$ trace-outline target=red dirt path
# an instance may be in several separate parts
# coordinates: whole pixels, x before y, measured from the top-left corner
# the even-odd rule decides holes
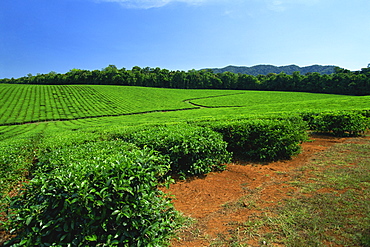
[[[186,216],[196,219],[196,231],[192,230],[184,230],[180,235],[180,239],[172,241],[172,247],[194,247],[209,246],[211,242],[221,235],[225,236],[232,227],[229,223],[237,224],[246,221],[246,219],[254,214],[260,214],[262,209],[273,205],[285,198],[289,197],[287,194],[293,195],[297,188],[291,186],[286,182],[292,180],[289,171],[298,168],[311,159],[313,155],[326,149],[337,143],[344,142],[348,138],[338,138],[327,136],[311,136],[311,141],[302,144],[302,153],[290,160],[286,161],[273,162],[268,164],[246,163],[236,163],[228,164],[225,171],[217,173],[210,173],[204,178],[193,179],[189,181],[182,181],[171,185],[169,189],[164,189],[165,192],[175,196],[174,203],[175,208]],[[249,203],[258,201],[258,210]],[[253,242],[249,243],[253,246],[260,246],[257,242]],[[240,205],[231,209],[232,205]]]

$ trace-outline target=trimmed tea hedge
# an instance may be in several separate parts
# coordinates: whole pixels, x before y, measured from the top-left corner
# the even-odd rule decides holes
[[[307,140],[306,125],[302,119],[295,118],[290,121],[288,120],[271,119],[263,120],[245,120],[228,122],[214,123],[210,124],[212,129],[222,134],[224,139],[228,144],[228,151],[232,152],[239,158],[258,161],[271,161],[283,159],[288,159],[292,156],[300,152],[300,143]]]
[[[171,166],[171,174],[190,175],[206,174],[214,170],[219,170],[224,168],[224,164],[230,161],[231,157],[231,153],[226,150],[227,146],[226,142],[222,140],[222,136],[208,128],[196,126],[186,125],[174,125],[151,127],[144,129],[135,131],[121,137],[126,141],[133,143],[140,147],[148,147],[160,152],[160,153],[169,157],[172,163]]]
[[[42,163],[53,169],[39,170],[20,195],[12,200],[9,227],[18,236],[4,246],[165,246],[167,241],[177,224],[177,214],[168,198],[157,188],[158,182],[157,178],[168,172],[169,166],[168,159],[149,149],[135,149],[132,144],[124,145],[121,141],[111,142],[92,143],[68,147],[64,150],[60,149],[50,154],[50,164],[45,158]],[[102,148],[110,151],[101,151]]]
[[[332,113],[322,113],[315,117],[313,123],[314,129],[320,132],[329,132],[336,136],[358,136],[364,133],[368,127],[368,123],[365,117],[359,113],[349,112],[334,112]]]
[[[331,112],[309,113],[302,113],[303,118],[309,124],[309,128],[314,131],[333,134],[335,136],[339,136],[343,137],[348,136],[359,136],[364,134],[364,133],[370,126],[368,114],[368,111],[350,111],[352,112],[344,111],[340,111],[336,112]]]

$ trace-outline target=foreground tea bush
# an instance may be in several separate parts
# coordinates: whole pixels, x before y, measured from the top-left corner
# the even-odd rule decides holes
[[[83,162],[97,163],[95,162],[110,160],[115,157],[140,149],[133,144],[118,140],[112,141],[100,141],[96,140],[93,142],[86,142],[85,138],[79,139],[77,138],[73,139],[74,135],[67,135],[70,137],[68,141],[61,139],[57,139],[58,141],[54,143],[47,139],[39,146],[40,150],[38,152],[38,161],[34,166],[35,173],[49,172],[55,169],[59,169],[63,166]]]
[[[303,120],[298,118],[293,118],[290,120],[272,119],[258,120],[244,120],[228,122],[214,123],[208,124],[216,131],[222,133],[224,139],[228,144],[228,150],[233,153],[238,157],[245,159],[263,161],[270,161],[282,159],[288,159],[292,156],[300,152],[300,142],[307,140],[307,135],[306,131],[307,127]]]
[[[140,147],[148,146],[164,155],[168,155],[172,163],[171,166],[171,173],[183,175],[192,175],[205,174],[215,170],[224,168],[223,164],[229,162],[231,158],[231,154],[226,150],[227,144],[222,138],[220,134],[215,132],[208,128],[180,124],[182,125],[175,125],[151,127],[145,129],[134,131],[121,137],[126,141],[131,142]]]
[[[167,239],[173,231],[177,224],[177,214],[169,200],[157,187],[159,178],[169,170],[168,160],[154,151],[147,149],[140,150],[127,143],[125,150],[123,142],[110,142],[90,143],[58,150],[48,155],[54,163],[49,164],[50,169],[37,171],[34,178],[25,186],[25,190],[18,197],[14,198],[11,207],[12,212],[10,216],[9,229],[19,235],[5,246],[164,246]],[[48,159],[43,159],[45,166]],[[114,149],[115,145],[120,149]],[[105,149],[109,151],[99,151]],[[54,160],[59,157],[59,161]]]
[[[326,112],[315,115],[312,120],[311,127],[315,131],[327,133],[331,133],[336,136],[358,136],[364,133],[369,126],[369,120],[362,114],[358,112]]]

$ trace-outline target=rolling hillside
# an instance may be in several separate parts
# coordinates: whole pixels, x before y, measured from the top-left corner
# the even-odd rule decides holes
[[[209,68],[215,73],[222,73],[228,71],[228,72],[246,74],[255,76],[260,75],[266,75],[270,73],[274,73],[278,74],[283,72],[289,75],[293,74],[293,72],[298,71],[302,74],[317,72],[321,74],[330,74],[334,73],[334,69],[336,66],[311,65],[311,66],[300,67],[296,65],[279,66],[269,65],[256,65],[251,67],[241,66],[233,66],[232,65],[222,68]]]

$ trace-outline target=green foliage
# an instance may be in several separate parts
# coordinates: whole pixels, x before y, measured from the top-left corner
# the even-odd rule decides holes
[[[266,108],[276,105],[280,108],[287,107],[284,105],[291,105],[307,103],[311,104],[315,104],[315,108],[316,107],[321,104],[326,104],[331,101],[337,102],[344,99],[355,100],[361,98],[356,96],[331,95],[323,94],[306,93],[302,92],[288,92],[266,91],[236,91],[236,93],[232,94],[231,93],[214,97],[205,97],[198,99],[191,100],[192,103],[206,107],[246,107],[251,108],[260,106]],[[293,107],[288,110],[297,110]]]
[[[131,144],[125,144],[120,141],[103,141],[105,142],[89,143],[58,149],[48,154],[42,161],[43,165],[53,169],[40,169],[29,183],[25,185],[25,190],[12,200],[9,227],[13,232],[19,235],[7,245],[16,246],[164,246],[171,233],[177,225],[176,220],[177,214],[174,210],[170,201],[158,188],[158,178],[167,172],[170,166],[167,159],[148,149],[139,150]]]
[[[84,85],[0,85],[0,126],[0,190],[4,196],[27,178],[33,178],[22,193],[13,201],[10,225],[18,237],[12,242],[16,245],[46,245],[114,246],[117,239],[129,246],[163,246],[165,239],[175,226],[175,214],[170,203],[157,189],[158,181],[164,182],[168,173],[183,175],[204,174],[217,169],[222,169],[224,164],[230,160],[231,152],[248,159],[265,161],[289,158],[299,152],[299,143],[305,140],[307,126],[296,114],[310,109],[314,112],[300,114],[312,129],[341,135],[360,134],[368,123],[364,118],[369,117],[368,96],[325,95],[287,92],[266,92],[211,90],[185,90],[118,86]],[[203,72],[192,71],[187,74],[179,72],[174,75],[184,88],[201,86],[207,80],[213,83],[212,88],[230,87],[235,88],[259,88],[267,78],[243,77],[229,73],[221,75]],[[135,82],[150,80],[153,86],[161,86],[157,78],[144,77],[149,74],[161,73],[162,80],[171,84],[171,77],[166,71],[145,71],[135,67]],[[271,85],[278,86],[285,80],[292,83],[289,77],[282,75],[270,75]],[[116,74],[120,71],[112,66],[104,70],[105,74]],[[325,113],[321,111],[344,109],[352,112]],[[319,76],[315,74],[306,77],[296,74],[300,81]],[[82,76],[82,70],[72,70],[69,75]],[[45,121],[46,122],[27,124],[20,123]],[[128,144],[116,138],[132,142]],[[7,201],[2,198],[1,207]],[[182,124],[191,121],[193,125]],[[313,83],[309,87],[319,86]],[[174,88],[180,84],[172,84]]]
[[[61,85],[62,84],[94,84],[117,85],[139,86],[169,88],[198,89],[237,89],[256,90],[297,91],[314,92],[333,93],[357,95],[369,95],[370,75],[368,68],[364,68],[360,71],[351,72],[351,71],[330,66],[326,69],[321,66],[316,65],[307,67],[303,69],[297,66],[284,66],[281,68],[269,65],[261,65],[253,67],[248,73],[252,74],[255,76],[242,74],[237,72],[237,68],[231,66],[221,70],[213,70],[220,73],[215,73],[210,69],[206,69],[198,71],[192,70],[187,72],[181,71],[170,71],[166,69],[154,68],[141,68],[137,66],[133,67],[132,70],[120,69],[113,65],[110,65],[100,71],[98,70],[91,71],[85,70],[73,69],[64,74],[51,73],[32,76],[23,77],[16,79],[0,79],[0,83],[39,84]]]
[[[188,125],[170,125],[166,126],[162,126],[152,127],[132,132],[121,137],[126,141],[131,142],[140,147],[148,146],[164,155],[168,155],[172,163],[171,168],[171,173],[186,175],[196,175],[208,173],[213,170],[222,169],[224,163],[230,162],[231,154],[226,149],[227,143],[223,141],[221,135],[207,128]]]
[[[111,116],[119,117],[126,122],[131,121],[136,125],[139,118],[147,118],[144,123],[152,122],[159,118],[167,122],[174,118],[186,121],[193,118],[206,116],[230,118],[239,115],[248,115],[266,113],[291,112],[298,112],[310,110],[318,111],[337,110],[355,110],[368,109],[369,96],[358,96],[318,94],[295,92],[249,91],[219,90],[187,90],[160,88],[150,88],[130,86],[84,85],[22,85],[0,84],[0,110],[0,140],[6,138],[18,135],[21,131],[31,131],[39,125],[28,125],[16,126],[25,123],[36,123],[43,122],[43,126],[51,125],[49,121],[61,121],[58,126],[64,128],[69,126],[77,129],[95,122],[99,119],[110,121],[115,121]],[[14,126],[5,131],[1,130],[7,126]]]
[[[69,146],[77,146],[81,144],[90,143],[90,145],[94,145],[90,142],[97,142],[103,139],[100,134],[94,133],[78,130],[60,130],[51,128],[43,133],[43,139],[38,145],[37,155],[42,158],[45,152],[54,151],[52,150],[58,149],[65,148]]]
[[[0,146],[0,194],[2,198],[3,193],[5,194],[9,192],[12,188],[17,183],[28,173],[28,169],[32,161],[29,157],[28,149],[25,145],[13,143],[8,143],[10,144]]]
[[[28,135],[22,138],[15,138],[9,141],[4,142],[0,142],[0,200],[5,195],[19,183],[24,180],[29,176],[29,171],[37,160],[36,151],[38,143],[42,140],[42,136],[39,134],[34,134],[32,135]]]
[[[284,72],[287,74],[292,74],[297,71],[303,74],[315,72],[322,74],[332,74],[334,71],[334,66],[326,66],[316,65],[301,67],[294,65],[283,66],[263,65],[257,65],[252,67],[238,66],[228,66],[224,68],[216,69],[211,69],[216,73],[230,72],[235,73],[239,73],[257,76],[263,74],[261,75],[266,75],[270,73],[274,73],[278,74]]]
[[[363,110],[353,111],[360,114],[369,119],[370,117],[370,110],[369,109],[365,109]]]
[[[59,168],[65,165],[83,162],[96,162],[100,160],[105,160],[110,159],[128,152],[134,151],[138,149],[135,145],[118,140],[114,141],[100,141],[96,140],[88,142],[83,138],[75,140],[72,144],[69,141],[73,140],[73,135],[67,136],[69,140],[66,142],[59,142],[60,145],[56,146],[50,146],[51,143],[44,141],[43,145],[40,145],[40,149],[38,153],[38,161],[35,165],[34,169],[36,173],[43,172],[49,172]]]
[[[292,156],[300,152],[300,146],[299,144],[307,139],[306,126],[304,122],[298,118],[294,120],[274,120],[270,119],[260,120],[245,120],[228,122],[224,122],[211,124],[211,127],[216,131],[222,133],[224,139],[228,144],[228,150],[232,152],[236,155],[244,159],[255,160],[270,161],[282,159],[288,159]]]
[[[214,96],[222,94],[229,94],[230,92],[211,90],[181,90],[118,86],[88,85],[22,85],[0,84],[0,125],[11,125],[47,121],[82,119],[86,119],[94,117],[104,117],[153,112],[158,111],[163,111],[198,108],[184,101],[189,98],[200,97]]]
[[[326,112],[318,114],[311,119],[311,128],[319,132],[330,133],[336,136],[358,136],[364,133],[369,126],[369,122],[367,118],[361,114],[356,112]]]

